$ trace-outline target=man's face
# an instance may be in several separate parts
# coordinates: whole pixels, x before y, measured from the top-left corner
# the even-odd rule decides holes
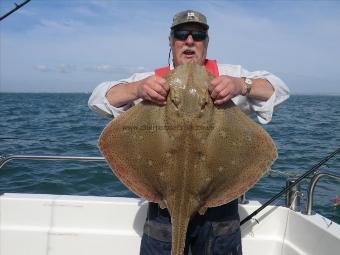
[[[173,54],[173,63],[175,67],[179,65],[185,64],[191,61],[196,62],[200,64],[203,64],[207,54],[208,41],[209,41],[208,37],[204,40],[200,41],[194,40],[191,34],[185,39],[181,40],[176,38],[172,33],[169,39],[170,41],[170,46],[172,50]],[[187,24],[180,25],[174,29],[176,30],[181,31],[205,31],[203,27],[196,23],[189,23]]]

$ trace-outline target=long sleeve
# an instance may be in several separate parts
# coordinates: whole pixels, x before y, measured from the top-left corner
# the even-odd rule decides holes
[[[239,65],[218,65],[219,69],[220,75],[227,75],[235,77],[245,77],[255,79],[265,79],[269,81],[273,87],[274,91],[273,95],[266,101],[264,101],[253,99],[243,96],[237,96],[232,99],[233,102],[240,107],[241,110],[247,114],[256,114],[258,121],[262,124],[266,124],[270,122],[272,118],[274,107],[289,98],[289,90],[285,83],[281,79],[267,71],[257,71],[251,72],[244,69]]]
[[[266,124],[270,122],[272,118],[274,107],[286,100],[289,96],[289,89],[281,79],[266,71],[260,71],[250,72],[238,65],[233,65],[219,64],[218,67],[220,75],[227,75],[235,77],[246,77],[256,79],[265,79],[270,82],[274,89],[273,95],[266,101],[257,100],[242,96],[235,96],[232,100],[235,104],[239,106],[242,111],[249,115],[251,114],[255,114],[261,124]],[[124,112],[134,105],[141,101],[140,99],[120,107],[115,107],[110,104],[106,98],[107,92],[114,86],[118,84],[128,83],[144,79],[145,78],[154,74],[154,72],[148,72],[146,73],[137,73],[126,79],[104,82],[98,85],[94,90],[88,101],[88,105],[91,110],[102,116],[115,117]]]
[[[95,88],[90,97],[88,101],[88,105],[91,110],[102,116],[111,117],[116,117],[120,114],[124,112],[134,105],[137,102],[131,102],[127,104],[120,107],[115,107],[111,105],[108,101],[106,97],[107,92],[114,86],[120,84],[128,83],[136,81],[141,80],[149,76],[154,74],[152,71],[147,73],[137,73],[126,79],[115,81],[110,81],[104,82],[100,84]]]

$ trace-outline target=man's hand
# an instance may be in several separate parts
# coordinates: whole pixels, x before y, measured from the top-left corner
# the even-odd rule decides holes
[[[241,95],[244,87],[244,82],[242,78],[227,76],[228,75],[224,75],[217,77],[211,81],[211,83],[208,88],[210,95],[213,100],[215,105],[221,105],[237,95]]]
[[[155,103],[159,105],[165,105],[166,103],[166,98],[169,92],[169,88],[165,81],[166,80],[161,77],[154,75],[151,76],[146,78],[140,81],[138,85],[137,92],[138,97]]]

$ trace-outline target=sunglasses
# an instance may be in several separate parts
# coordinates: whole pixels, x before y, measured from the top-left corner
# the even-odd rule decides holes
[[[174,30],[173,33],[174,38],[179,39],[177,40],[182,40],[182,41],[186,40],[189,35],[191,35],[194,41],[202,41],[206,39],[207,37],[208,36],[206,31],[196,31],[178,30]]]

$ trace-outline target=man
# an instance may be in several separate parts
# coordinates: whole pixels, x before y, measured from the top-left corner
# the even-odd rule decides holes
[[[206,59],[209,40],[208,31],[209,27],[205,16],[197,11],[189,10],[177,13],[174,17],[169,38],[173,59],[173,66],[157,69],[153,72],[134,74],[131,78],[113,82],[104,82],[95,89],[89,100],[89,107],[94,111],[102,115],[115,117],[143,99],[162,106],[166,104],[166,98],[170,90],[162,75],[175,67],[193,61],[205,66],[207,70],[216,76],[209,85],[208,90],[215,105],[222,105],[230,99],[247,114],[255,113],[262,124],[266,124],[271,120],[274,106],[289,98],[289,90],[280,79],[266,71],[249,72],[240,66],[234,65],[217,64],[213,61]],[[185,251],[187,255],[190,247],[193,255],[206,254],[218,255],[223,254],[242,254],[241,240],[237,199],[228,204],[213,208],[209,208],[204,215],[195,214],[189,224]],[[142,241],[140,254],[147,255],[154,255],[171,254],[171,225],[169,213],[166,209],[162,209],[156,204],[150,203]]]

